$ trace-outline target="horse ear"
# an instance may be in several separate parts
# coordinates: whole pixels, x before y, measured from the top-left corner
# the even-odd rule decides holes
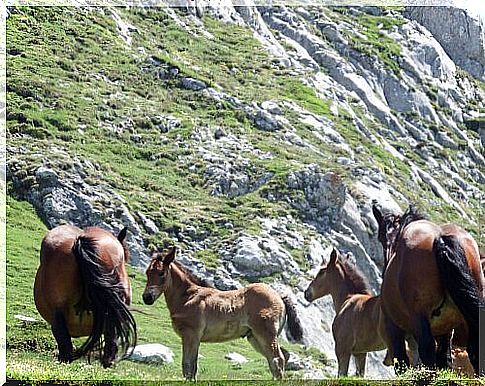
[[[336,262],[338,257],[338,252],[336,248],[333,248],[332,252],[331,253],[330,258],[329,265],[335,265]]]
[[[163,264],[168,264],[172,263],[175,258],[177,249],[175,246],[172,246],[168,252],[165,256],[163,262],[165,263]]]
[[[127,233],[127,229],[129,228],[125,227],[119,232],[119,233],[117,237],[117,238],[121,244],[122,242],[123,244],[124,238],[125,240]]]
[[[375,203],[373,203],[372,208],[373,214],[379,225],[380,224],[381,224],[383,220],[383,217],[382,213]]]

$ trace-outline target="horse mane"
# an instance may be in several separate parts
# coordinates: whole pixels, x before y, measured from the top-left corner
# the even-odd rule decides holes
[[[180,263],[181,262],[174,261],[173,263],[190,281],[197,285],[202,287],[213,288],[213,286],[208,283],[205,279],[200,278],[196,276]]]
[[[347,278],[351,283],[353,287],[352,293],[359,294],[363,294],[372,295],[372,291],[366,278],[363,273],[359,270],[357,266],[353,265],[347,261],[340,261],[342,267],[345,273]]]
[[[131,254],[125,240],[123,240],[122,244],[121,242],[124,251],[125,261],[125,263],[129,263],[131,260]]]
[[[393,244],[396,244],[397,240],[401,237],[403,230],[411,223],[420,220],[428,220],[427,216],[419,212],[415,206],[411,204],[404,213],[403,215],[396,217],[399,218],[399,226],[395,236]]]

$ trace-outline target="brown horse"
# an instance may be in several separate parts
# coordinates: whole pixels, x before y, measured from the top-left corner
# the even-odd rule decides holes
[[[153,304],[163,292],[170,313],[174,330],[182,338],[183,352],[182,368],[184,377],[188,379],[196,379],[198,353],[200,342],[222,342],[246,336],[252,346],[267,359],[273,378],[282,378],[285,366],[285,358],[277,339],[287,319],[290,333],[296,341],[302,339],[302,328],[290,299],[281,296],[268,286],[262,283],[252,284],[238,290],[222,291],[209,287],[202,281],[196,278],[175,260],[176,248],[172,247],[166,254],[155,252],[147,269],[147,282],[143,297],[145,304]]]
[[[100,228],[92,227],[83,230],[69,225],[61,225],[49,231],[42,241],[40,256],[40,264],[35,278],[34,295],[36,306],[40,314],[51,326],[59,351],[58,359],[62,362],[69,362],[94,351],[103,352],[101,360],[104,367],[110,367],[116,359],[119,345],[124,356],[129,347],[136,345],[136,322],[127,307],[131,301],[131,289],[125,266],[129,253],[122,243],[127,234],[125,227],[116,238],[110,233]],[[89,336],[83,345],[74,352],[71,337]]]
[[[384,249],[385,264],[381,294],[383,311],[386,317],[386,326],[393,352],[398,364],[395,370],[400,371],[410,364],[404,348],[404,336],[408,333],[413,335],[418,343],[419,356],[424,365],[430,368],[437,366],[441,368],[449,367],[451,362],[450,347],[450,336],[453,329],[464,323],[468,326],[468,336],[467,349],[470,360],[477,374],[479,370],[478,344],[479,340],[479,309],[484,303],[484,291],[485,279],[481,268],[478,247],[472,237],[464,230],[453,224],[439,226],[425,219],[412,206],[401,216],[390,214],[383,215],[377,207],[373,205],[374,215],[379,225],[378,237]],[[434,336],[438,341],[437,347]]]
[[[383,350],[387,348],[384,316],[381,310],[381,301],[380,296],[373,296],[366,280],[359,270],[341,257],[340,253],[334,247],[327,265],[322,261],[322,267],[315,278],[310,284],[305,292],[305,299],[311,302],[325,295],[332,295],[336,315],[332,325],[332,330],[335,342],[335,350],[338,361],[338,376],[347,376],[351,354],[355,360],[357,376],[364,377],[367,352]],[[385,364],[391,365],[390,358],[386,357]]]

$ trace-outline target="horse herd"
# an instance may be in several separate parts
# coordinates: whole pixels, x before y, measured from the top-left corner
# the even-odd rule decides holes
[[[373,204],[373,212],[378,224],[378,238],[384,253],[381,294],[374,296],[361,272],[334,247],[328,262],[323,262],[318,273],[303,295],[310,302],[326,295],[332,295],[336,314],[332,327],[338,364],[338,375],[347,375],[351,355],[355,357],[357,375],[364,376],[367,352],[387,349],[385,364],[394,366],[398,374],[410,366],[422,365],[430,369],[451,367],[451,345],[465,347],[476,375],[484,375],[479,360],[479,309],[483,307],[485,282],[478,246],[468,232],[453,224],[439,226],[427,220],[411,206],[403,215],[385,214]],[[34,298],[39,313],[49,323],[58,346],[58,359],[65,363],[97,351],[103,367],[109,367],[117,360],[128,357],[137,340],[136,324],[129,308],[132,297],[130,282],[124,265],[129,261],[129,252],[125,245],[126,227],[116,237],[101,228],[92,227],[82,230],[68,224],[50,230],[42,241],[39,266],[34,285]],[[285,324],[294,340],[301,341],[303,332],[295,307],[287,296],[282,296],[266,284],[256,283],[237,290],[221,291],[211,287],[185,269],[176,259],[176,248],[172,247],[166,253],[154,252],[146,271],[147,281],[142,300],[150,306],[164,293],[174,330],[182,339],[182,368],[185,379],[196,379],[199,346],[201,342],[219,342],[246,337],[255,350],[265,357],[274,378],[282,378],[289,354],[278,344],[278,337]],[[74,350],[71,337],[88,337],[82,346]]]

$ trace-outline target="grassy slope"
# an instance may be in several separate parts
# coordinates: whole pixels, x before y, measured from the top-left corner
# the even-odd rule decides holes
[[[130,268],[133,288],[133,307],[150,315],[134,312],[139,332],[139,344],[156,342],[169,346],[175,352],[175,363],[170,366],[155,366],[124,361],[112,369],[105,370],[96,362],[89,364],[83,359],[67,365],[58,363],[55,359],[56,345],[48,325],[36,311],[33,296],[33,284],[36,271],[41,240],[47,230],[29,204],[9,198],[7,213],[7,376],[15,379],[56,380],[68,379],[143,380],[181,380],[181,340],[172,330],[169,316],[163,297],[153,306],[144,305],[141,298],[145,283],[144,273]],[[271,379],[265,359],[259,354],[255,352],[245,339],[217,344],[202,344],[200,349],[199,372],[199,379]],[[225,354],[235,351],[250,359],[248,363],[236,368],[223,358]],[[13,317],[18,314],[36,318],[38,323],[26,324]],[[296,345],[284,344],[286,348],[305,354],[304,350]]]
[[[348,169],[334,163],[335,151],[316,141],[310,131],[294,122],[299,134],[319,147],[329,157],[321,157],[278,142],[274,134],[259,131],[239,112],[206,100],[196,93],[181,89],[174,81],[161,81],[150,72],[142,72],[143,66],[121,40],[111,17],[94,12],[49,7],[33,9],[24,8],[9,17],[7,29],[8,49],[8,129],[10,145],[24,146],[33,153],[40,152],[48,144],[54,144],[100,165],[99,175],[127,199],[132,210],[140,210],[157,221],[163,232],[151,241],[163,245],[164,235],[187,224],[207,229],[214,242],[230,236],[228,230],[217,225],[229,221],[235,225],[235,231],[243,229],[258,230],[258,216],[274,217],[291,211],[285,204],[268,203],[257,192],[232,200],[210,196],[199,175],[188,172],[178,157],[187,155],[187,150],[177,146],[180,139],[189,137],[195,125],[221,125],[231,132],[245,135],[255,147],[274,153],[274,160],[260,161],[259,167],[276,172],[281,179],[296,165],[315,162],[348,178]],[[154,307],[138,306],[152,314],[159,324],[137,312],[141,342],[161,342],[175,349],[177,364],[170,368],[123,363],[113,370],[104,370],[95,364],[90,366],[81,361],[70,365],[53,364],[55,346],[47,325],[42,322],[34,327],[23,326],[12,316],[17,313],[37,316],[31,295],[40,239],[46,230],[27,204],[9,200],[8,239],[8,375],[16,378],[55,379],[171,379],[180,377],[180,340],[172,333],[162,301]],[[227,92],[244,100],[291,99],[315,113],[329,116],[328,102],[316,98],[314,92],[276,66],[247,30],[204,18],[206,28],[215,36],[214,40],[191,36],[181,30],[162,12],[118,11],[139,28],[140,33],[134,35],[133,47],[143,46],[148,53],[180,69],[182,74],[199,78],[212,85],[222,85]],[[264,360],[243,340],[232,343],[202,346],[200,366],[200,378],[270,378]],[[367,149],[362,159],[371,157],[369,164],[391,174],[398,185],[407,176],[404,165],[395,168],[390,156],[360,137],[344,117],[336,124],[350,143],[364,143]],[[145,124],[146,116],[161,114],[172,114],[181,119],[183,126],[166,134],[168,143],[159,143],[159,130]],[[240,369],[233,369],[221,359],[224,353],[235,350],[252,360]],[[133,119],[135,125],[118,136],[108,129],[129,119]],[[133,271],[135,303],[143,286],[143,275]],[[428,192],[406,187],[402,189],[415,197],[432,195]],[[442,220],[449,215],[445,207],[437,207],[434,216]],[[133,132],[142,135],[143,145],[138,145],[129,139]],[[26,168],[39,164],[39,159],[26,157]],[[215,259],[210,251],[201,258]],[[31,135],[23,138],[16,137],[19,133]],[[215,51],[219,61],[214,63]]]

